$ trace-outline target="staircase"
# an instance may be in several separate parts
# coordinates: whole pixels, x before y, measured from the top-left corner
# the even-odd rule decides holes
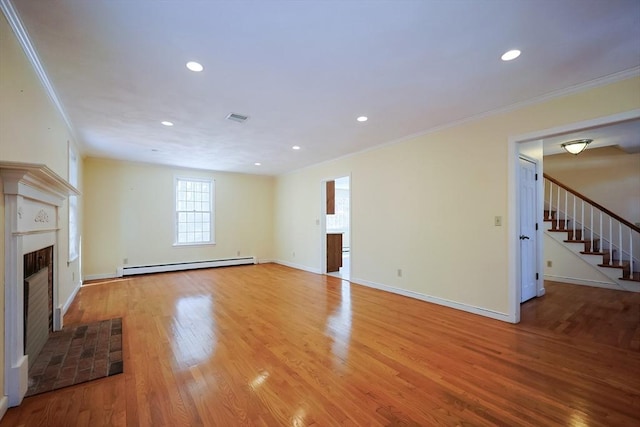
[[[545,198],[544,221],[551,226],[544,231],[593,266],[597,268],[619,286],[622,290],[640,292],[640,263],[637,258],[637,253],[640,248],[640,228],[549,176],[544,174],[544,186]],[[637,251],[634,258],[634,247]]]

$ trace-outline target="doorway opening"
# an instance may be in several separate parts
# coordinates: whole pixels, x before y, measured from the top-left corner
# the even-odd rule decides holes
[[[508,320],[513,323],[519,323],[523,288],[522,277],[522,266],[523,252],[521,246],[521,200],[522,196],[520,188],[520,163],[522,155],[537,160],[540,164],[538,170],[539,178],[536,182],[537,200],[537,207],[535,217],[539,226],[536,231],[536,244],[535,253],[537,257],[535,264],[536,271],[539,275],[537,296],[545,295],[543,275],[544,270],[543,259],[543,211],[544,201],[540,202],[540,198],[544,197],[543,181],[540,177],[543,172],[544,167],[542,159],[545,148],[545,141],[557,136],[583,130],[591,129],[632,120],[640,118],[640,110],[633,110],[627,112],[557,127],[528,134],[511,137],[509,143],[508,200],[509,217],[514,219],[509,222],[508,239],[508,274],[509,282],[508,291],[509,309]]]
[[[329,275],[346,280],[350,280],[351,272],[350,203],[350,176],[346,176],[331,180],[326,182],[326,206],[324,219],[326,244],[325,272]]]

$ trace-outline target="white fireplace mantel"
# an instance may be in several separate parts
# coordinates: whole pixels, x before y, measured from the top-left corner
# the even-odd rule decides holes
[[[69,195],[80,195],[75,188],[45,165],[41,164],[10,162],[0,162],[0,176],[2,180],[5,204],[4,221],[5,274],[4,279],[5,305],[5,363],[4,368],[5,392],[8,399],[8,406],[16,406],[20,404],[27,390],[28,384],[28,359],[24,352],[24,289],[23,264],[24,254],[53,245],[54,249],[54,260],[58,259],[58,235],[60,230],[58,210]],[[54,330],[62,328],[61,314],[54,311],[57,306],[58,269],[56,265],[53,278]]]
[[[44,164],[25,163],[17,162],[0,162],[0,175],[2,176],[4,185],[4,194],[22,194],[26,196],[33,190],[40,191],[45,198],[54,204],[53,200],[57,199],[59,202],[57,206],[70,195],[79,195],[78,190]]]

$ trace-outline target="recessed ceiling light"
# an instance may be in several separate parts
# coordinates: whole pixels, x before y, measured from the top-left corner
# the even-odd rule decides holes
[[[291,149],[295,150],[299,150],[302,148],[299,146],[295,145],[291,147],[293,148]]]
[[[174,123],[169,121],[162,121],[161,124],[168,127],[174,126]]]
[[[194,72],[199,72],[203,71],[204,67],[199,63],[194,61],[191,61],[186,63],[186,67],[190,70]]]
[[[161,150],[154,148],[150,150],[153,152],[158,152]]]
[[[255,162],[254,165],[257,166],[261,166],[261,163],[259,162]]]
[[[522,51],[515,49],[514,50],[510,50],[504,53],[500,58],[504,61],[510,61],[519,57]]]
[[[360,116],[355,119],[359,122],[366,122],[368,119],[368,117],[366,116]]]

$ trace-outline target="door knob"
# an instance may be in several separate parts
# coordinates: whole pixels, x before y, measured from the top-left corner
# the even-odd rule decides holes
[[[520,235],[519,238],[521,240],[526,240],[531,239],[528,236],[524,235]]]

